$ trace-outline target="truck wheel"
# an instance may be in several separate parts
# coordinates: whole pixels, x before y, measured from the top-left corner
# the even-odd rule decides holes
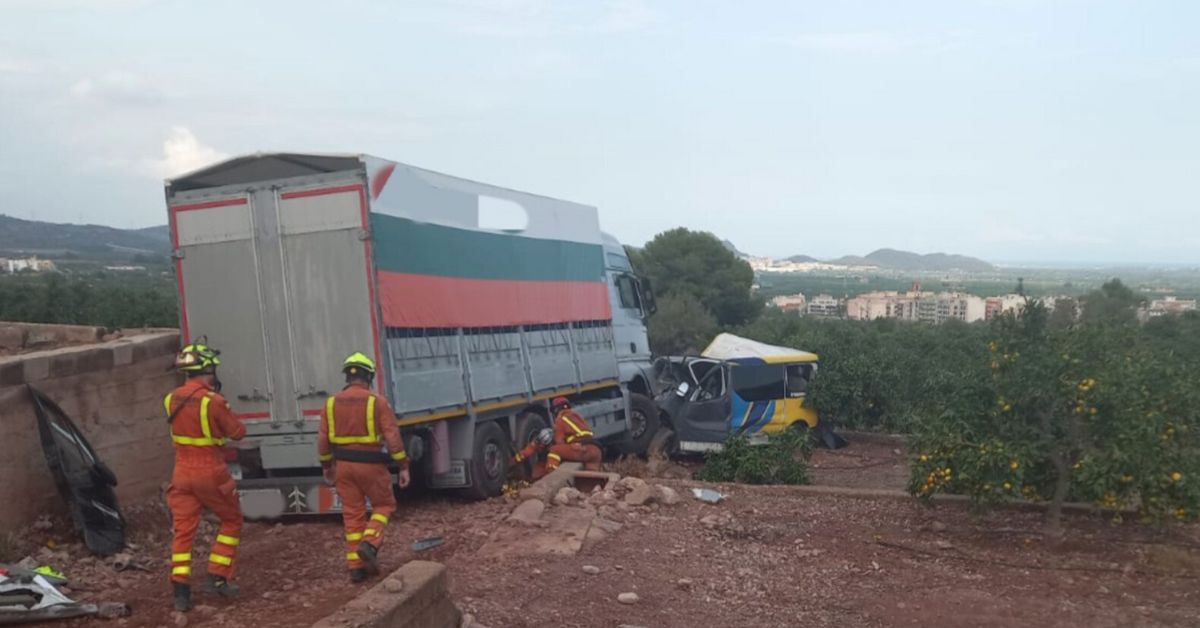
[[[549,426],[545,418],[536,412],[527,412],[518,417],[516,424],[516,436],[514,444],[515,449],[520,450],[531,441],[536,433],[542,429]],[[527,460],[522,463],[525,471],[524,477],[528,478],[532,477],[534,464],[534,460]]]
[[[652,399],[644,395],[633,393],[630,399],[630,431],[629,438],[624,448],[625,453],[640,455],[646,454],[651,441],[660,428],[660,419],[657,405]]]
[[[471,499],[481,500],[500,495],[506,479],[508,463],[512,455],[507,437],[496,421],[488,421],[476,426],[474,441],[474,449],[471,464],[471,477],[472,485],[463,492]]]

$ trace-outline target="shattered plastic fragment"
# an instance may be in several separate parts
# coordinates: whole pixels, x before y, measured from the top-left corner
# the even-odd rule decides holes
[[[717,491],[710,489],[693,488],[692,492],[695,498],[706,503],[715,504],[721,502],[726,496]]]

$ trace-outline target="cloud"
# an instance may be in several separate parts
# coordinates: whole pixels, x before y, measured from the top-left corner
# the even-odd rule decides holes
[[[37,70],[37,64],[29,60],[15,57],[0,55],[0,74],[31,74]]]
[[[227,154],[201,143],[190,129],[178,125],[171,129],[162,146],[162,158],[142,160],[139,169],[145,175],[160,178],[169,178],[199,169],[228,158]]]
[[[144,106],[157,104],[164,100],[165,96],[162,91],[139,76],[125,71],[110,71],[100,76],[84,78],[74,83],[70,88],[71,95],[81,100],[95,101],[107,104]]]

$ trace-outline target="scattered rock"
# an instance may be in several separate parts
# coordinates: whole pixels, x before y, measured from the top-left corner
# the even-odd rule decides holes
[[[597,512],[599,517],[614,522],[622,521],[624,517],[621,510],[610,505],[603,505],[598,508]]]
[[[559,505],[565,506],[581,500],[583,497],[582,493],[573,487],[568,486],[559,489],[554,498],[554,502]]]
[[[640,487],[648,486],[646,482],[640,478],[630,476],[623,478],[617,482],[617,488],[626,491],[632,491]]]
[[[681,498],[676,490],[667,486],[657,485],[658,497],[658,501],[665,505],[670,506],[676,505],[681,502]]]
[[[724,518],[718,514],[710,514],[704,516],[699,519],[700,524],[709,529],[714,529],[723,525],[724,523]]]
[[[612,533],[621,530],[622,524],[618,522],[610,520],[600,516],[598,516],[593,519],[592,524],[593,527],[597,527],[608,533]]]
[[[651,502],[657,497],[657,493],[652,486],[644,484],[631,490],[624,498],[624,502],[632,506],[640,506],[645,505]]]
[[[617,498],[615,492],[611,490],[604,490],[594,493],[588,497],[587,502],[591,505],[598,507],[616,502]]]
[[[123,571],[133,566],[134,560],[133,556],[130,553],[122,552],[114,555],[111,559],[111,563],[113,568],[118,571]]]
[[[120,603],[103,603],[98,605],[97,617],[104,619],[114,619],[130,616],[130,609],[126,604]]]
[[[623,624],[619,624],[618,628],[646,628],[646,627],[638,625]]]
[[[930,529],[935,532],[943,532],[947,529],[947,525],[940,521],[936,520],[930,524]]]
[[[527,525],[537,526],[544,511],[546,506],[544,502],[536,499],[528,499],[517,506],[509,516],[510,521]]]
[[[460,624],[460,628],[472,628],[475,624],[475,618],[472,614],[468,613],[463,613]]]
[[[818,556],[822,554],[824,550],[818,549],[804,549],[796,552],[796,556],[802,558],[809,558]]]
[[[935,541],[935,546],[939,549],[946,550],[953,549],[954,545],[948,541],[939,539],[940,540]]]
[[[639,596],[635,593],[631,592],[627,592],[619,594],[617,599],[620,603],[628,605],[636,604],[640,600]]]
[[[217,612],[217,608],[213,606],[201,604],[194,607],[193,612],[199,615],[205,616],[213,614]]]
[[[397,577],[388,577],[383,583],[385,590],[390,593],[401,593],[404,589],[404,584],[403,580]]]
[[[174,625],[179,628],[186,627],[189,623],[187,615],[181,612],[175,612],[172,616]]]
[[[583,565],[582,568],[583,573],[590,575],[596,575],[600,573],[600,568],[593,565]]]
[[[48,515],[42,515],[36,520],[35,520],[31,526],[34,531],[45,531],[50,530],[55,526]]]
[[[682,578],[677,581],[677,585],[682,589],[686,590],[690,590],[693,585],[693,580],[686,578]]]

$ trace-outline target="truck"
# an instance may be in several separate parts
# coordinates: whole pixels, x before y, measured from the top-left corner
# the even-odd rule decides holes
[[[480,183],[368,155],[261,153],[228,160],[167,181],[165,187],[183,343],[200,338],[221,351],[222,392],[248,430],[246,440],[227,455],[248,518],[340,511],[338,496],[321,481],[315,441],[325,399],[342,388],[341,360],[359,350],[377,361],[376,393],[385,395],[395,410],[416,478],[433,489],[455,489],[477,499],[498,495],[506,482],[510,454],[551,422],[550,399],[564,395],[592,424],[598,443],[607,448],[643,453],[660,425],[645,320],[655,309],[651,286],[636,275],[620,242],[600,230],[597,208]]]

